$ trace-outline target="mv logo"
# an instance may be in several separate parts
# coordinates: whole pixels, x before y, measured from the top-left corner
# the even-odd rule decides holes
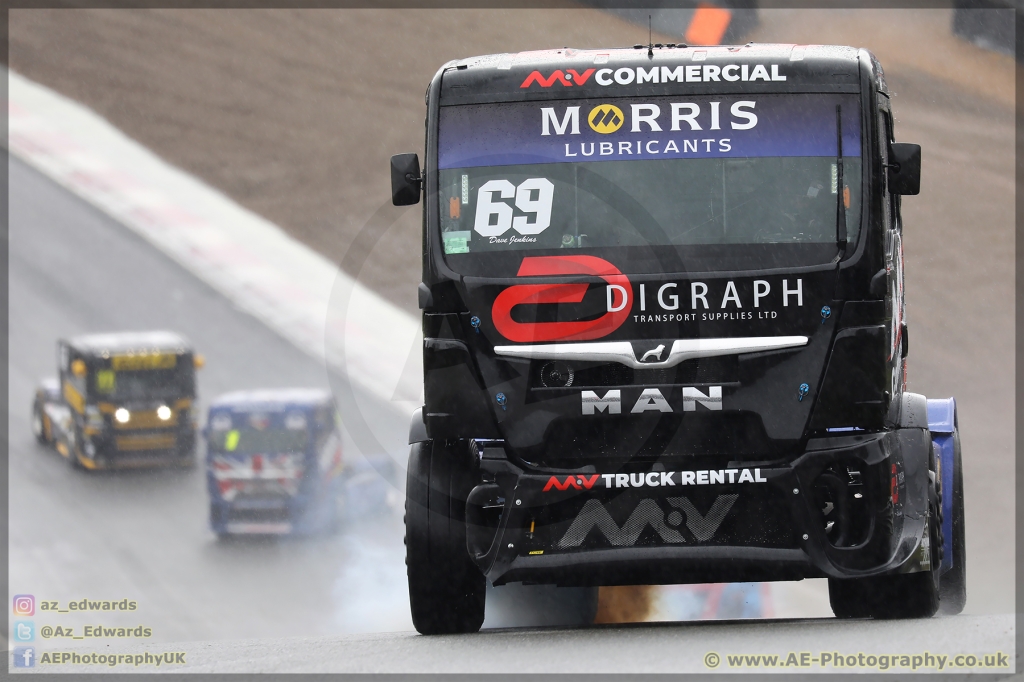
[[[618,130],[624,122],[623,112],[616,106],[609,104],[603,104],[594,108],[590,113],[588,117],[588,123],[593,130],[601,134],[609,134]]]
[[[600,501],[593,499],[587,501],[564,535],[558,542],[558,548],[579,547],[595,527],[602,533],[611,545],[619,547],[633,546],[648,525],[654,529],[665,543],[682,543],[686,541],[677,528],[685,521],[686,526],[699,542],[706,542],[713,537],[738,497],[738,493],[718,496],[708,512],[702,515],[687,497],[672,497],[666,499],[674,509],[666,515],[654,499],[643,499],[620,528]]]
[[[595,69],[591,68],[580,73],[573,69],[561,70],[555,70],[550,76],[546,78],[538,71],[531,72],[524,80],[519,88],[528,88],[535,83],[539,85],[543,88],[548,88],[553,86],[557,82],[563,86],[570,87],[574,84],[578,86],[585,84],[589,77],[594,73]]]
[[[564,491],[571,487],[577,490],[584,488],[590,490],[601,476],[598,473],[591,476],[579,475],[570,475],[565,478],[564,482],[560,482],[556,476],[551,476],[543,489],[543,493],[553,489]]]

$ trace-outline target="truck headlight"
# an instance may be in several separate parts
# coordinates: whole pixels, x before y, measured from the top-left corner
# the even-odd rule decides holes
[[[157,408],[156,413],[159,419],[163,421],[167,421],[171,418],[172,414],[171,408],[166,405],[161,405]]]
[[[115,419],[120,423],[127,423],[130,419],[130,413],[127,409],[122,407],[117,409],[114,414]]]

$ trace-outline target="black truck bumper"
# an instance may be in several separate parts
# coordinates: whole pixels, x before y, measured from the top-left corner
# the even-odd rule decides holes
[[[710,464],[673,457],[626,473],[609,474],[589,466],[572,472],[519,468],[506,459],[502,448],[484,446],[480,458],[486,481],[471,492],[467,506],[467,545],[474,562],[494,585],[517,581],[566,585],[667,584],[786,580],[819,577],[848,578],[928,569],[927,535],[929,488],[930,438],[926,429],[902,429],[884,432],[811,439],[802,455],[787,462],[735,462]]]

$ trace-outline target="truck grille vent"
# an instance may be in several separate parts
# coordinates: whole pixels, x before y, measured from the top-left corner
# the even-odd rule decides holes
[[[651,386],[688,385],[707,383],[730,383],[738,380],[738,363],[736,355],[688,361],[667,369],[635,369],[616,363],[597,364],[539,360],[531,363],[531,388],[543,389],[605,387],[645,385]]]

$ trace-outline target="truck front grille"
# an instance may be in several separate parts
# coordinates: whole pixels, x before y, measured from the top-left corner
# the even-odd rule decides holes
[[[642,385],[653,386],[708,384],[721,384],[737,382],[739,373],[737,355],[687,361],[670,368],[634,369],[618,363],[606,363],[602,364],[586,363],[560,362],[562,382],[552,382],[550,371],[545,370],[553,361],[538,360],[531,362],[530,385],[532,389],[561,388],[568,387],[564,382],[569,378],[563,367],[570,367],[572,377],[570,386],[574,388],[609,387]]]
[[[115,439],[115,444],[118,451],[125,452],[129,452],[147,450],[162,450],[173,449],[177,443],[176,435],[172,433],[152,433],[147,434],[118,435]]]

